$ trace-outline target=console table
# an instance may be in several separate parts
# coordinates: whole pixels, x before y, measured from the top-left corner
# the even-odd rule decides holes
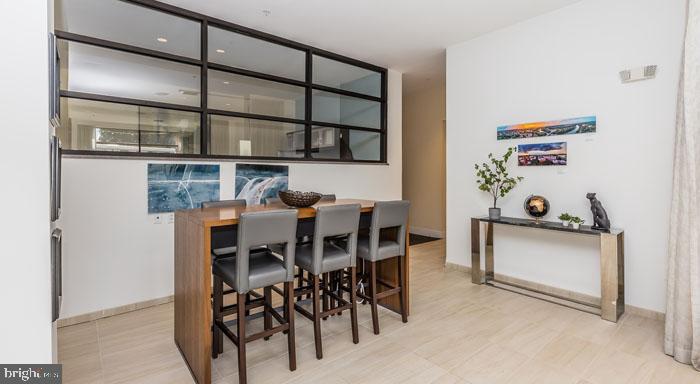
[[[564,226],[560,223],[505,217],[495,220],[484,217],[476,217],[471,219],[471,240],[472,262],[471,266],[472,284],[485,284],[497,287],[496,283],[513,287],[556,299],[555,303],[598,314],[605,320],[616,322],[624,312],[624,232],[619,229],[612,229],[608,231],[595,230],[588,226],[581,226],[579,230]],[[496,280],[494,272],[494,248],[493,230],[494,224],[504,225],[554,231],[566,232],[579,235],[596,236],[600,238],[600,262],[601,290],[600,305],[575,300],[564,296],[541,291],[510,282]],[[486,223],[485,270],[484,278],[481,276],[481,223]],[[542,298],[537,296],[531,297]]]

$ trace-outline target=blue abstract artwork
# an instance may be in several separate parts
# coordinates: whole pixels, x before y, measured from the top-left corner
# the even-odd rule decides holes
[[[202,202],[220,200],[220,165],[198,164],[148,164],[148,214],[158,213],[173,212],[177,210],[199,208]]]
[[[279,191],[288,189],[288,166],[257,164],[236,164],[235,187],[235,199],[245,199],[249,205],[263,204],[267,198],[276,198]]]

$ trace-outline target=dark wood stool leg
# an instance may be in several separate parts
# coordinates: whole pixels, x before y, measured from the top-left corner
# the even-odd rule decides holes
[[[245,326],[246,320],[245,311],[245,305],[240,304],[246,302],[246,294],[238,293],[237,318],[238,357],[239,379],[239,384],[247,384],[246,353],[246,343]]]
[[[272,309],[272,296],[271,287],[264,287],[264,304],[263,308],[264,318],[264,330],[268,330],[272,328],[272,316],[270,312]],[[264,338],[264,340],[269,340],[270,338],[269,336]]]
[[[328,285],[329,283],[328,291],[326,292],[335,292],[336,271],[328,273],[329,279]],[[334,309],[336,306],[336,302],[334,298],[332,296],[328,295],[329,303],[329,309]],[[331,315],[335,317],[335,314]]]
[[[321,337],[320,320],[321,322],[319,303],[321,299],[319,287],[320,283],[320,275],[314,275],[312,279],[313,279],[313,311],[314,333],[315,345],[316,351],[316,355],[317,359],[322,359],[322,344]]]
[[[299,272],[298,277],[298,287],[300,288],[304,286],[303,276],[304,274],[304,270],[299,267],[297,267]],[[301,296],[297,298],[296,301],[301,301],[303,298],[303,296]]]
[[[246,304],[250,303],[250,299],[251,297],[249,293],[248,293],[246,294],[245,295],[245,304],[248,305]],[[246,317],[250,315],[250,311],[246,309],[245,311],[245,315]]]
[[[213,310],[213,325],[212,332],[213,330],[212,349],[212,358],[216,359],[219,353],[223,353],[223,335],[221,329],[219,329],[215,322],[220,319],[221,315],[220,314],[223,303],[223,281],[215,275],[213,277],[214,281]]]
[[[328,311],[329,307],[329,294],[328,296],[329,288],[329,273],[326,273],[322,275],[323,277],[322,281],[323,285],[322,294],[322,310],[323,312]],[[325,316],[324,315],[323,320],[327,320],[329,316]]]
[[[340,288],[342,284],[344,276],[344,270],[342,270],[334,272],[334,282],[332,290],[342,299],[344,295],[344,291]],[[334,305],[332,307],[334,308],[341,305],[339,301],[335,301]],[[338,316],[342,316],[343,311],[341,311],[337,313]]]
[[[311,273],[309,272],[307,272],[307,279],[309,282],[309,283],[313,282],[310,280],[312,280]],[[312,297],[312,293],[307,293],[306,295],[306,299],[310,299]],[[302,277],[303,275],[303,269],[302,271]]]
[[[398,256],[398,272],[400,291],[400,308],[402,320],[403,323],[407,323],[407,307],[408,307],[406,291],[405,286],[406,277],[404,271],[404,267],[406,262],[406,258],[402,256]]]
[[[357,318],[357,297],[356,288],[357,282],[356,271],[356,267],[350,267],[351,275],[349,282],[350,286],[350,302],[352,306],[351,309],[351,323],[352,331],[353,343],[357,344],[359,341],[358,327]]]
[[[370,291],[370,300],[372,317],[373,329],[375,335],[378,335],[380,333],[379,328],[378,316],[377,299],[376,297],[377,293],[377,280],[376,265],[376,261],[370,261],[370,275],[369,279]]]
[[[285,304],[284,308],[285,319],[289,325],[289,329],[287,333],[288,343],[289,365],[290,370],[292,371],[296,370],[296,356],[295,339],[294,310],[293,311],[294,303],[294,289],[293,282],[285,282],[285,299],[284,297]]]

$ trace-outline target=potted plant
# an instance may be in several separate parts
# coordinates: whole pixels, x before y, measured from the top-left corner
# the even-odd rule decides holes
[[[493,220],[500,220],[500,208],[496,207],[498,198],[503,197],[511,191],[517,184],[523,180],[523,177],[514,177],[510,176],[506,167],[509,159],[516,149],[515,147],[510,147],[502,158],[495,158],[491,152],[488,156],[490,164],[484,163],[474,165],[476,172],[478,188],[483,191],[488,192],[493,196],[493,207],[489,208],[489,218]]]
[[[559,220],[561,220],[563,226],[569,226],[570,223],[572,218],[570,214],[566,213],[563,213],[558,216]]]
[[[571,218],[571,222],[574,229],[578,230],[580,227],[585,221],[585,220],[580,218],[580,217],[575,216]]]

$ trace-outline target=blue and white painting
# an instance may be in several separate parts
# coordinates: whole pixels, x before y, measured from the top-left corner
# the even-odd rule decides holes
[[[184,209],[200,208],[202,202],[220,200],[220,166],[207,164],[148,164],[148,214],[171,212]]]
[[[278,197],[278,191],[283,191],[288,189],[288,166],[257,164],[236,164],[235,187],[235,199],[245,199],[248,205],[264,204],[267,198],[274,198]]]

